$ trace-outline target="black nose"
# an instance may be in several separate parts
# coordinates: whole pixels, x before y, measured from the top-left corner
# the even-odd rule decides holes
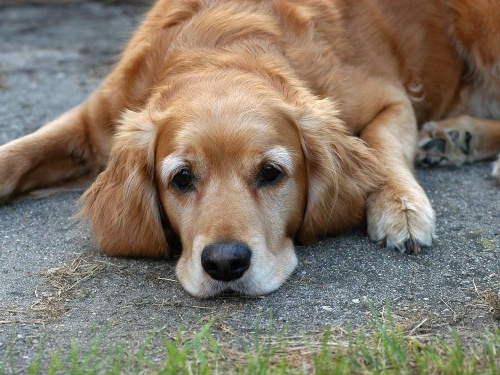
[[[247,245],[237,242],[220,242],[205,246],[203,250],[201,257],[202,266],[207,273],[215,280],[230,281],[240,278],[250,266],[251,251]]]

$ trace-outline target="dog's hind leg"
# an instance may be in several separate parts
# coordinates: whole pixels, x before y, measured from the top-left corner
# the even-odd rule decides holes
[[[455,117],[441,121],[425,123],[419,133],[419,147],[417,155],[417,162],[423,165],[452,165],[459,166],[465,163],[471,163],[476,161],[492,159],[500,153],[500,120],[482,119],[475,118],[464,114],[463,116]],[[493,173],[496,178],[500,178],[500,161],[497,160]]]

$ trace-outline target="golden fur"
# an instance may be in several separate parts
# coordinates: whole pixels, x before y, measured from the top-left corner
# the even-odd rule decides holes
[[[410,253],[432,244],[436,220],[430,202],[412,174],[418,139],[418,124],[422,124],[417,160],[429,164],[458,164],[494,157],[500,149],[500,5],[490,0],[395,1],[391,0],[281,0],[257,1],[159,0],[125,50],[120,61],[96,91],[85,102],[31,134],[0,147],[0,197],[7,199],[24,192],[90,174],[99,176],[82,198],[82,214],[90,220],[98,247],[109,256],[167,257],[170,253],[168,232],[179,238],[183,249],[176,271],[183,286],[193,295],[207,297],[229,289],[249,295],[269,292],[279,287],[297,265],[292,242],[310,243],[363,222],[366,214],[370,239]],[[251,261],[243,275],[229,281],[212,277],[201,259],[207,248],[232,243],[234,254],[250,250]],[[280,177],[261,179],[267,169]],[[493,172],[500,176],[498,161]]]

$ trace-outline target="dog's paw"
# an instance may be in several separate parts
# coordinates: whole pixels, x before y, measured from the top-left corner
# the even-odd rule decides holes
[[[405,252],[409,254],[415,254],[419,252],[421,247],[427,247],[432,245],[433,238],[435,237],[435,215],[431,205],[426,195],[419,185],[415,183],[411,189],[400,189],[387,187],[384,189],[373,193],[368,197],[367,208],[368,234],[371,240],[383,244],[389,248],[396,248],[401,252]]]
[[[469,156],[471,153],[471,145],[473,141],[473,132],[464,116],[457,118],[452,127],[449,127],[449,121],[444,124],[437,122],[429,122],[424,124],[419,134],[419,145],[416,160],[419,164],[426,166],[447,165],[459,166],[468,161]]]

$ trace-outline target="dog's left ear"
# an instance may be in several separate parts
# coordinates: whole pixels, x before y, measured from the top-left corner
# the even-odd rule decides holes
[[[338,111],[329,99],[317,100],[300,114],[297,121],[307,168],[308,180],[308,191],[307,204],[302,224],[297,237],[298,241],[305,244],[310,243],[326,235],[339,233],[357,224],[361,223],[364,218],[367,194],[379,184],[381,179],[377,160],[363,141],[359,138],[349,133],[342,121],[338,117]]]
[[[154,157],[156,137],[155,128],[145,113],[129,111],[122,116],[121,122],[118,126],[118,133],[114,139],[107,167],[98,177],[91,187],[87,190],[81,199],[82,207],[79,215],[89,219],[96,242],[101,251],[111,256],[167,257],[170,252],[163,233],[154,176]]]

